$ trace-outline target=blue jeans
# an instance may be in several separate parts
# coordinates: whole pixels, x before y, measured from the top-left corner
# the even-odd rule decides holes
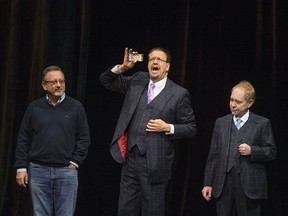
[[[33,216],[49,216],[53,215],[53,210],[56,216],[72,216],[74,213],[76,205],[78,184],[78,170],[66,167],[51,167],[30,163],[28,168],[29,180],[29,185],[33,207]]]

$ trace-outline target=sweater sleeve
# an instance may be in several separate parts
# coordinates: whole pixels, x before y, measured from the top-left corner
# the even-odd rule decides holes
[[[76,143],[72,156],[71,161],[75,163],[79,166],[82,165],[83,162],[87,156],[88,152],[88,148],[90,144],[90,134],[89,129],[88,122],[85,111],[82,105],[81,105],[78,110],[77,120],[76,139]]]
[[[27,168],[28,166],[28,154],[31,144],[32,139],[32,135],[31,118],[32,105],[30,105],[25,112],[20,128],[18,136],[15,154],[15,167],[16,169],[23,168]]]

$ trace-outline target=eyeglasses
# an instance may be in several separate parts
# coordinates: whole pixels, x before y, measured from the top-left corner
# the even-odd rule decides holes
[[[52,85],[57,85],[55,84],[60,83],[60,85],[61,85],[65,84],[65,80],[54,80],[48,81],[50,80],[45,80],[44,82],[49,84]]]
[[[151,58],[147,61],[153,61],[154,62],[156,60],[160,62],[166,62],[167,64],[167,61],[157,57],[152,57],[154,58]]]

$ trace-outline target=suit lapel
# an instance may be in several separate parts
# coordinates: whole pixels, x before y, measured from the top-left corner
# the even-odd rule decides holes
[[[225,139],[227,139],[226,142],[223,142],[228,144],[229,145],[224,147],[226,147],[226,156],[230,155],[229,154],[229,148],[231,136],[232,126],[233,126],[232,123],[233,123],[232,118],[233,118],[232,115],[228,115],[226,119],[225,120],[223,127],[224,128],[220,129],[224,131],[224,134],[227,133],[225,136]]]
[[[250,110],[249,117],[249,118],[245,124],[246,124],[245,130],[243,136],[243,142],[246,143],[248,142],[249,138],[253,132],[255,127],[255,123],[256,125],[254,115]]]
[[[138,82],[131,87],[131,90],[126,94],[124,103],[125,107],[123,107],[121,113],[120,112],[119,122],[121,122],[121,123],[116,129],[116,136],[118,136],[123,133],[124,129],[125,131],[136,109],[141,98],[141,96],[145,90],[145,89],[149,82],[149,77],[148,79],[144,79]],[[116,139],[119,137],[115,137]]]
[[[149,83],[149,79],[147,79],[140,82],[131,89],[131,97],[129,109],[128,114],[131,118],[136,108],[137,107],[142,95]],[[129,120],[130,122],[130,119]]]
[[[173,95],[173,85],[172,81],[170,81],[167,77],[167,81],[165,86],[163,90],[159,93],[155,99],[157,98],[157,100],[153,100],[155,103],[155,108],[157,109],[154,109],[153,114],[160,111],[164,109],[164,108],[167,104],[167,103]]]

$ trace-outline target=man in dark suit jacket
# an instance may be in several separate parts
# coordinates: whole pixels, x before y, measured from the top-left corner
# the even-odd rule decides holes
[[[204,187],[202,191],[203,196],[208,202],[212,195],[216,198],[217,216],[231,216],[236,214],[238,216],[260,216],[260,201],[267,198],[267,185],[265,167],[265,163],[274,159],[277,153],[270,121],[266,118],[252,113],[249,109],[255,101],[256,95],[253,86],[247,81],[243,81],[232,88],[230,99],[230,106],[231,114],[225,116],[217,119],[215,123],[211,144],[204,175]]]
[[[159,216],[164,215],[165,205],[165,200],[164,200],[166,188],[171,175],[171,167],[174,156],[173,139],[191,137],[196,134],[196,125],[188,91],[167,78],[168,72],[170,68],[170,55],[167,50],[160,48],[155,48],[150,51],[148,57],[148,72],[140,72],[136,73],[132,76],[123,76],[122,73],[127,70],[132,68],[136,62],[132,59],[130,62],[128,55],[138,54],[131,49],[126,48],[123,63],[107,70],[100,77],[100,81],[107,89],[125,94],[124,102],[111,144],[110,151],[113,158],[119,163],[123,163],[120,186],[120,193],[118,211],[118,216],[136,216],[140,215],[145,216]],[[151,83],[155,86],[151,103],[147,96]]]

